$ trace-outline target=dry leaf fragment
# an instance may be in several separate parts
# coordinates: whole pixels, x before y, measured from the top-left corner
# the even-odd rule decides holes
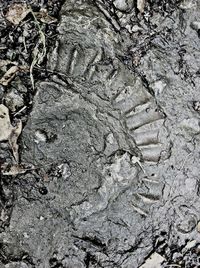
[[[18,121],[15,127],[12,126],[10,121],[9,112],[8,108],[2,104],[0,106],[0,141],[4,141],[8,140],[13,152],[13,155],[17,163],[19,161],[18,148],[17,140],[22,130],[22,124],[21,120]]]
[[[4,85],[2,86],[7,86],[12,80],[15,76],[18,71],[24,71],[29,69],[25,66],[12,66],[3,76],[0,80],[0,84]]]
[[[13,127],[11,124],[9,115],[9,111],[7,107],[2,104],[0,106],[0,141],[3,141],[8,140],[11,134]]]
[[[12,66],[3,76],[0,80],[0,84],[5,85],[3,86],[7,86],[9,83],[14,77],[16,73],[19,69],[19,67],[17,66]]]
[[[15,25],[17,25],[27,16],[30,11],[30,10],[26,4],[20,4],[14,3],[16,4],[12,4],[9,8],[6,14],[6,16],[5,16],[7,20]]]
[[[13,62],[9,60],[0,60],[0,68],[1,68],[10,64],[15,65],[17,65],[17,62]]]
[[[21,167],[18,165],[8,166],[10,165],[2,165],[1,167],[1,171],[2,175],[9,176],[15,176],[19,174],[23,174],[28,170]]]
[[[27,173],[25,172],[35,170],[35,167],[31,164],[22,164],[20,165],[16,164],[12,165],[7,163],[5,163],[1,165],[1,174],[7,176],[15,176],[17,175]]]
[[[37,19],[44,23],[49,24],[53,23],[57,21],[57,19],[53,17],[48,14],[47,10],[42,8],[39,12],[34,13]]]
[[[33,12],[32,9],[25,4],[20,4],[14,3],[16,4],[11,5],[5,17],[6,17],[6,19],[15,25],[18,25],[30,12],[39,20],[44,23],[45,23],[49,24],[57,21],[57,19],[49,15],[46,9],[40,8],[42,9],[38,12]]]
[[[17,163],[19,162],[19,158],[18,149],[19,147],[17,143],[18,137],[20,136],[22,129],[22,124],[21,120],[19,120],[16,125],[17,126],[13,128],[9,137],[9,142],[13,152],[13,155]]]
[[[137,6],[138,10],[142,13],[144,12],[145,2],[145,0],[137,0]]]

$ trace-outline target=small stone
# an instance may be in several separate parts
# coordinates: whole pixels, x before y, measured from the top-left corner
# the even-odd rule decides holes
[[[116,8],[121,11],[127,11],[127,10],[132,8],[133,6],[133,0],[115,0],[113,3],[115,7]]]
[[[14,112],[18,110],[19,109],[24,106],[24,102],[23,97],[18,94],[14,91],[12,91],[8,93],[5,97],[5,101],[6,105],[9,109],[10,111]]]
[[[1,84],[0,87],[0,99],[4,98],[3,97],[4,92],[4,88]]]
[[[197,230],[200,234],[200,220],[197,225]]]
[[[200,21],[195,21],[191,23],[191,27],[195,30],[198,31],[200,28]]]
[[[47,137],[45,132],[41,130],[36,130],[35,133],[35,142],[37,143],[42,142],[46,142],[47,141]]]
[[[183,0],[181,4],[180,3],[180,8],[184,10],[190,9],[196,7],[196,1],[194,0]]]
[[[142,28],[137,25],[134,25],[131,30],[131,31],[135,33],[135,32],[142,31]]]
[[[193,230],[195,229],[196,224],[196,220],[194,216],[190,214],[191,215],[188,215],[183,219],[180,218],[178,223],[177,224],[177,230],[182,233],[184,234],[189,233]]]
[[[59,170],[61,173],[64,179],[66,179],[71,176],[71,171],[69,165],[66,163],[64,163],[58,166]]]
[[[24,238],[29,238],[29,236],[26,232],[24,233],[23,234]]]
[[[162,93],[166,86],[166,83],[165,82],[161,80],[158,80],[156,81],[151,84],[151,88],[152,87],[156,97],[157,96],[158,96]]]
[[[178,260],[182,258],[182,254],[178,252],[175,252],[172,257],[173,261],[177,262]]]
[[[43,186],[44,187],[40,187],[39,189],[39,193],[43,195],[49,194],[48,193],[48,192],[47,188]]]
[[[189,241],[186,245],[183,250],[183,252],[191,249],[195,247],[197,243],[197,241],[195,240],[191,240],[193,241]]]
[[[161,265],[165,260],[165,258],[164,258],[159,254],[155,252],[155,253],[152,254],[146,261],[143,265],[138,268],[157,268],[161,267]]]
[[[196,253],[199,254],[200,254],[200,245],[199,243],[196,247]]]
[[[192,106],[195,111],[200,112],[200,101],[194,101]]]
[[[200,122],[198,118],[188,118],[190,119],[185,119],[181,122],[180,126],[191,133],[192,134],[196,134],[200,133]]]
[[[28,268],[27,264],[23,262],[12,262],[7,264],[3,267],[8,268]]]
[[[20,43],[23,43],[24,41],[24,39],[21,35],[18,39],[19,44]]]
[[[16,77],[14,81],[11,82],[11,86],[15,89],[15,92],[23,93],[27,93],[27,89],[26,87],[20,79],[19,77]]]

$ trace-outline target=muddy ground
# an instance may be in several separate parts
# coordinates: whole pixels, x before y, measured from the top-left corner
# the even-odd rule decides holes
[[[200,88],[200,4],[198,0],[141,1],[127,0],[68,0],[64,1],[44,0],[25,1],[0,1],[0,70],[1,78],[13,66],[17,66],[17,71],[8,82],[0,80],[0,102],[9,109],[9,117],[14,128],[21,119],[23,129],[18,140],[19,150],[19,161],[13,153],[10,142],[6,140],[0,141],[0,268],[68,268],[99,267],[118,268],[200,267],[200,161]],[[8,14],[12,14],[16,3],[30,9],[28,13],[18,23],[9,18]],[[6,130],[2,127],[0,134]]]

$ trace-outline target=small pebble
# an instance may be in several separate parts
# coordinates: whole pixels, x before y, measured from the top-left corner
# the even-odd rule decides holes
[[[46,187],[40,187],[39,190],[40,194],[45,195],[49,192],[48,191]]]
[[[200,234],[200,220],[197,224],[197,230]]]
[[[40,130],[36,130],[35,135],[35,142],[37,143],[42,142],[46,142],[47,140],[46,132],[45,134],[44,132]]]
[[[23,105],[24,107],[24,102],[23,97],[16,93],[15,91],[10,91],[12,92],[7,93],[5,97],[5,103],[7,107],[8,107],[10,111],[14,112],[21,108]]]

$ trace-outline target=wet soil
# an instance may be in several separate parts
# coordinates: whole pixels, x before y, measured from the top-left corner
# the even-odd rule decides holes
[[[200,96],[199,89],[200,19],[200,4],[196,0],[144,1],[144,10],[139,7],[139,2],[130,0],[100,1],[52,1],[0,1],[0,32],[0,61],[5,60],[29,67],[27,72],[18,72],[12,81],[6,86],[0,85],[0,101],[9,108],[12,124],[19,118],[23,123],[23,129],[19,141],[20,166],[24,172],[10,176],[3,175],[3,166],[12,167],[15,162],[9,143],[5,141],[0,143],[0,267],[10,268],[107,267],[139,268],[164,267],[200,267],[200,249],[199,170]],[[52,23],[39,22],[39,26],[45,37],[46,54],[41,63],[35,64],[33,69],[34,87],[30,75],[30,69],[34,59],[34,50],[37,45],[41,49],[41,36],[36,22],[32,14],[28,14],[20,24],[16,26],[6,20],[6,13],[13,3],[25,3],[31,6],[32,12],[38,12],[42,9],[58,20]],[[2,67],[0,71],[1,76],[10,68],[11,63]],[[147,263],[156,256],[153,266]]]

